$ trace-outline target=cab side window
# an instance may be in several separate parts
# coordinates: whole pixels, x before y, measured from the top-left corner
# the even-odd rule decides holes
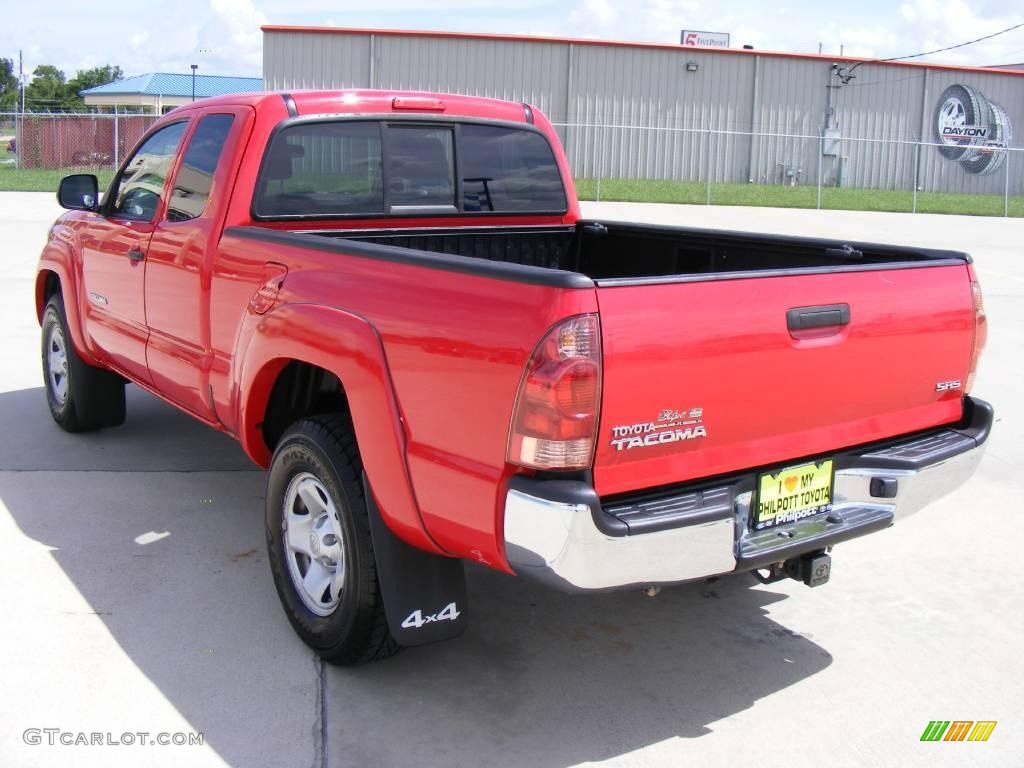
[[[187,221],[201,216],[208,202],[214,175],[217,168],[234,119],[232,115],[215,114],[203,118],[190,139],[176,176],[167,213],[167,221]]]
[[[112,214],[121,218],[143,221],[151,221],[159,205],[167,177],[188,124],[183,121],[166,126],[152,135],[139,147],[118,178],[113,194]]]

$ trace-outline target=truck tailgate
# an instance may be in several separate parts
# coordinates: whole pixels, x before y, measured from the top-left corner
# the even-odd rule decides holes
[[[973,337],[973,303],[967,264],[885,268],[735,279],[704,279],[631,285],[599,283],[598,294],[603,342],[604,370],[601,421],[594,471],[596,489],[604,496],[785,462],[959,420],[963,390],[951,383],[966,381]]]

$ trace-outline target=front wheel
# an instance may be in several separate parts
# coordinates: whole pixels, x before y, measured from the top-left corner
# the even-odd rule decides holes
[[[385,658],[400,649],[388,631],[370,534],[368,516],[361,480],[362,468],[350,420],[343,415],[323,415],[300,420],[284,433],[271,462],[266,500],[266,532],[269,560],[275,585],[288,618],[299,637],[323,659],[333,664],[354,665]]]
[[[48,405],[53,419],[60,427],[69,432],[84,432],[123,424],[126,415],[124,379],[110,371],[91,366],[81,359],[74,348],[68,328],[63,298],[58,292],[48,300],[42,320],[42,365]]]

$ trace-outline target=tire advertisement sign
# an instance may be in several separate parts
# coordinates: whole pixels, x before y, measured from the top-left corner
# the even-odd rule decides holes
[[[989,98],[979,89],[971,85],[954,84],[943,90],[936,103],[932,122],[935,142],[939,144],[938,152],[946,160],[958,163],[965,173],[977,176],[985,176],[998,172],[1004,165],[1008,154],[1006,150],[1013,140],[1013,127],[1010,116],[1004,106]]]

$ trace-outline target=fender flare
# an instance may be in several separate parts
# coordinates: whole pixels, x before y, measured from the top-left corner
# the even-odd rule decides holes
[[[334,373],[340,379],[348,400],[364,469],[371,482],[376,503],[388,527],[407,543],[433,553],[446,554],[429,536],[422,521],[407,466],[405,434],[381,338],[373,325],[364,318],[330,306],[297,303],[283,305],[264,315],[247,314],[237,346],[242,360],[237,381],[239,438],[246,453],[260,466],[269,466],[271,455],[259,430],[273,385],[282,369],[292,361],[308,363]]]
[[[41,323],[45,309],[44,292],[48,272],[56,275],[63,295],[67,323],[73,345],[80,358],[89,365],[96,367],[104,366],[95,356],[87,343],[82,322],[80,287],[71,264],[71,246],[65,243],[62,247],[56,247],[52,239],[40,259],[37,269],[35,288],[35,300],[37,321]]]

